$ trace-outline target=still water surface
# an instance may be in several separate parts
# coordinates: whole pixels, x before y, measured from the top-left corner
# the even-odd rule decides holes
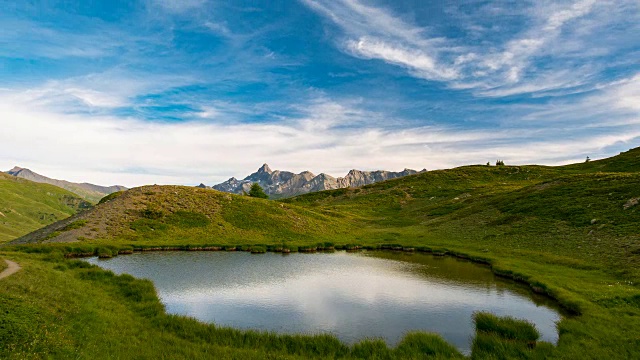
[[[332,333],[343,341],[351,344],[366,338],[382,338],[391,346],[396,345],[407,331],[420,330],[438,333],[465,353],[469,353],[474,331],[471,315],[477,311],[487,311],[499,315],[508,315],[529,320],[541,331],[542,340],[556,343],[558,335],[555,324],[561,316],[549,299],[534,294],[522,285],[498,278],[486,267],[449,257],[388,252],[293,254],[285,256],[272,253],[258,255],[224,252],[159,252],[155,253],[138,253],[106,260],[92,259],[87,261],[119,274],[123,273],[152,280],[168,313],[185,315],[222,326],[273,331],[284,333]]]

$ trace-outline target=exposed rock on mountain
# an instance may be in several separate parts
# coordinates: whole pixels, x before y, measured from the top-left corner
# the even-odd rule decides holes
[[[267,164],[263,164],[256,172],[240,180],[233,177],[222,183],[212,186],[217,190],[232,193],[241,194],[244,192],[248,192],[252,184],[257,182],[271,198],[281,198],[294,196],[307,193],[341,188],[358,187],[382,181],[409,175],[417,173],[417,171],[408,169],[400,172],[380,171],[369,171],[351,170],[345,177],[335,178],[329,175],[323,173],[316,176],[312,173],[307,171],[297,174],[287,171],[271,170]],[[199,187],[207,186],[202,184]]]
[[[74,183],[63,180],[52,179],[34,172],[28,169],[19,167],[17,166],[5,173],[17,177],[26,179],[34,182],[50,184],[65,189],[78,195],[86,200],[96,203],[105,196],[118,191],[127,190],[127,188],[119,185],[106,187],[87,183]]]

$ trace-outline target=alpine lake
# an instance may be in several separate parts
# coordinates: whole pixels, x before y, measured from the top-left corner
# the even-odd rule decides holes
[[[452,257],[388,251],[369,251],[302,254],[298,253],[287,254],[271,253],[256,255],[244,252],[190,252],[172,251],[138,253],[106,259],[91,258],[86,261],[118,274],[126,274],[152,280],[168,313],[183,315],[220,326],[273,332],[310,334],[327,333],[333,334],[348,345],[369,338],[383,339],[390,346],[395,346],[408,331],[423,331],[437,333],[465,354],[469,354],[474,334],[473,313],[481,311],[528,320],[540,331],[542,340],[556,344],[558,337],[556,326],[563,314],[553,300],[533,292],[528,286],[495,276],[488,267]]]

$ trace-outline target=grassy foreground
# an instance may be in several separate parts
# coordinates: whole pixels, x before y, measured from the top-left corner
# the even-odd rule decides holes
[[[423,333],[410,333],[395,348],[390,349],[381,340],[366,340],[350,347],[343,344],[333,336],[279,335],[218,327],[204,324],[189,318],[166,314],[150,281],[136,279],[127,275],[118,276],[82,261],[65,259],[62,252],[40,248],[37,253],[13,252],[0,254],[20,263],[23,269],[15,275],[2,280],[3,285],[0,289],[0,308],[4,310],[0,322],[0,358],[76,358],[80,359],[111,358],[149,358],[292,359],[327,358],[353,359],[364,358],[389,359],[420,359],[426,356],[437,359],[456,359],[465,358],[456,349],[436,335]],[[493,353],[498,346],[501,352],[513,356],[545,356],[553,351],[553,345],[535,342],[540,335],[530,324],[507,318],[501,319],[489,314],[476,314],[477,331],[473,353]]]
[[[330,337],[276,336],[216,328],[190,320],[164,314],[150,283],[113,275],[63,258],[64,253],[112,255],[137,248],[161,247],[311,251],[319,247],[405,248],[466,257],[491,264],[494,272],[528,283],[534,291],[547,294],[576,315],[560,321],[558,346],[535,342],[531,328],[519,322],[482,315],[476,318],[477,332],[472,358],[502,358],[625,359],[640,358],[640,150],[635,149],[614,158],[562,167],[522,166],[471,166],[425,173],[363,187],[310,194],[277,202],[230,195],[210,190],[181,187],[144,187],[111,196],[93,209],[17,240],[18,247],[5,247],[3,256],[19,262],[24,270],[2,281],[8,285],[0,288],[0,312],[18,314],[0,319],[0,338],[6,338],[1,355],[22,354],[32,342],[20,339],[43,339],[39,350],[67,357],[72,348],[82,358],[100,352],[115,357],[172,357],[286,358],[290,357],[311,358],[421,358],[428,353],[440,358],[460,357],[448,345],[429,334],[410,335],[397,349],[388,349],[383,343],[372,341],[349,348]],[[66,335],[55,338],[49,331]]]

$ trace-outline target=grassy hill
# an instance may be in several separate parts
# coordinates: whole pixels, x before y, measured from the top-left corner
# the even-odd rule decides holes
[[[80,241],[99,244],[170,245],[185,245],[222,244],[226,245],[304,243],[311,241],[325,241],[350,235],[350,230],[346,222],[293,205],[225,193],[214,190],[182,186],[145,186],[108,196],[92,209],[18,239],[15,243],[55,243]]]
[[[347,218],[357,219],[379,234],[378,243],[399,242],[409,245],[426,245],[431,243],[460,245],[468,249],[503,251],[508,248],[535,251],[555,257],[564,256],[577,262],[594,264],[594,256],[604,268],[626,273],[636,281],[640,280],[640,207],[640,173],[573,172],[573,168],[546,168],[535,166],[508,166],[494,167],[474,166],[425,173],[355,189],[344,189],[306,195],[284,201],[290,204],[304,205],[321,213],[338,213]]]
[[[609,158],[564,166],[561,168],[565,170],[571,170],[587,172],[636,172],[640,171],[640,148],[635,148],[628,151],[620,153],[619,155]]]
[[[83,209],[89,208],[91,205],[73,193],[51,185],[37,183],[0,173],[0,243],[8,241],[47,225],[68,217]]]
[[[529,284],[533,290],[551,296],[576,316],[566,317],[559,324],[560,340],[556,347],[525,345],[491,335],[478,335],[473,358],[548,358],[581,359],[585,357],[619,359],[640,358],[640,192],[640,149],[634,149],[611,158],[560,167],[530,166],[470,166],[423,173],[354,189],[342,189],[309,194],[276,202],[221,193],[211,190],[171,186],[147,186],[112,195],[93,209],[19,239],[18,243],[39,244],[12,249],[23,251],[13,255],[44,275],[56,267],[70,270],[46,275],[79,286],[87,286],[97,294],[84,296],[98,309],[80,309],[70,313],[90,319],[116,306],[100,299],[108,294],[109,301],[127,303],[127,296],[152,296],[145,290],[122,293],[114,283],[143,284],[128,278],[111,277],[96,269],[71,269],[74,265],[55,253],[98,252],[116,253],[121,249],[149,246],[253,246],[259,249],[268,245],[313,248],[319,243],[377,248],[402,247],[468,258],[490,264],[494,272]],[[146,313],[130,306],[116,310],[124,317],[139,319],[141,335],[131,334],[129,341],[113,334],[112,342],[125,347],[149,340],[150,334],[169,328],[164,334],[171,343],[189,343],[193,352],[214,351],[202,344],[224,344],[227,357],[242,357],[247,348],[257,352],[250,356],[357,358],[357,354],[387,358],[399,357],[401,352],[370,344],[369,352],[345,348],[330,339],[307,339],[292,341],[292,348],[273,348],[265,342],[252,345],[228,340],[251,336],[241,332],[224,335],[210,327],[189,323],[183,318]],[[33,296],[51,296],[23,288],[24,298],[7,300],[6,304],[23,308]],[[408,357],[438,348],[437,341],[421,339]],[[181,350],[165,344],[166,354],[179,354]],[[82,343],[80,335],[69,333],[70,343]],[[79,282],[85,272],[95,273],[90,281]],[[304,348],[300,341],[314,348],[297,351],[294,347]],[[60,297],[71,296],[52,289]],[[283,338],[269,340],[278,344]]]

